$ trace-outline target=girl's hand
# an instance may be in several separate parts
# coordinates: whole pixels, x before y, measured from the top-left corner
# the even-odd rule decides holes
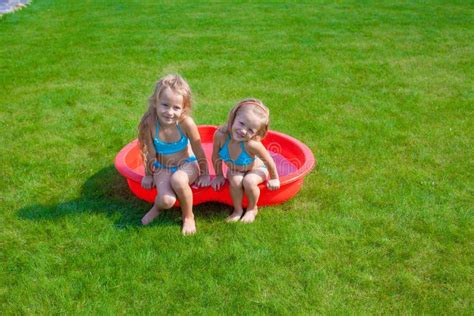
[[[271,179],[267,181],[267,185],[266,183],[268,189],[274,191],[272,190],[276,190],[280,188],[280,183],[279,179]]]
[[[151,189],[153,186],[153,177],[148,175],[147,175],[143,177],[141,182],[141,186],[146,189]]]
[[[221,175],[219,175],[214,178],[211,184],[212,188],[216,191],[221,190],[225,182],[225,177]]]
[[[207,175],[203,175],[199,176],[196,182],[196,186],[199,187],[206,187],[210,186],[211,181],[210,180],[210,176],[206,174]]]

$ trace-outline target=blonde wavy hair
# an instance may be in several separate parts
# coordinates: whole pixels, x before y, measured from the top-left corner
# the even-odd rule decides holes
[[[181,95],[183,98],[183,112],[179,120],[182,121],[186,116],[190,115],[192,103],[192,94],[189,85],[185,79],[179,75],[175,74],[169,74],[159,80],[156,85],[153,93],[148,100],[148,109],[143,116],[138,126],[138,136],[139,146],[145,162],[148,152],[149,154],[149,148],[147,148],[147,144],[151,143],[151,132],[153,128],[155,128],[158,118],[157,113],[157,108],[161,94],[165,88],[168,88],[175,93]]]
[[[239,110],[243,107],[252,107],[252,112],[258,116],[261,120],[261,124],[259,129],[256,132],[252,139],[260,141],[265,137],[267,133],[269,128],[270,118],[270,112],[268,107],[264,105],[262,101],[258,99],[252,98],[247,98],[240,101],[233,107],[229,113],[227,123],[220,127],[219,131],[223,133],[230,133],[233,124],[236,116]]]

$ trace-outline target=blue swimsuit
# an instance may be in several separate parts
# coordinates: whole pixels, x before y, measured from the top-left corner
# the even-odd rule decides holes
[[[245,166],[249,165],[255,161],[255,158],[252,158],[246,151],[243,142],[240,142],[240,146],[242,150],[242,151],[238,157],[234,160],[230,157],[229,148],[228,148],[230,140],[230,135],[229,135],[223,147],[220,149],[219,154],[220,159],[221,159],[226,162],[230,162],[235,165],[240,166]]]
[[[181,136],[179,141],[170,143],[161,141],[159,138],[159,130],[160,126],[158,120],[157,123],[155,137],[153,138],[153,142],[155,149],[155,151],[161,155],[168,155],[176,153],[181,151],[187,148],[189,140],[183,132],[178,124],[176,124],[178,130]],[[177,171],[178,167],[171,167],[165,166],[161,164],[156,160],[153,165],[156,168],[160,168],[169,170],[173,173]],[[185,159],[184,162],[192,162],[197,160],[195,156],[192,156]]]

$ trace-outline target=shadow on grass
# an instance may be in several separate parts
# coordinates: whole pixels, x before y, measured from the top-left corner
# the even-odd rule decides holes
[[[115,218],[119,217],[115,222],[115,227],[120,229],[132,227],[143,227],[140,221],[143,215],[151,208],[151,204],[138,199],[133,195],[129,189],[125,179],[117,172],[113,165],[102,169],[91,177],[83,184],[80,197],[71,201],[50,205],[40,205],[38,204],[23,208],[18,211],[18,217],[30,220],[54,220],[61,217],[74,215],[87,212],[100,213]],[[208,220],[223,220],[230,212],[230,207],[226,205],[215,203],[206,203],[194,207],[194,213],[197,218],[204,218]],[[152,227],[158,225],[170,225],[177,226],[181,225],[181,212],[179,208],[174,208],[162,212],[154,222],[146,227]]]

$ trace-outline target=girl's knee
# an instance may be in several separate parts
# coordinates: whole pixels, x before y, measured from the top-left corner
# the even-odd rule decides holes
[[[242,182],[244,189],[249,190],[249,189],[252,190],[258,188],[258,183],[255,178],[249,177],[245,177]]]
[[[168,195],[157,195],[155,199],[155,204],[161,209],[167,209],[172,208],[176,201],[176,197]]]
[[[171,188],[172,186],[173,190],[178,191],[185,189],[187,187],[189,187],[189,182],[187,174],[183,173],[175,172],[177,173],[174,173],[170,180]]]
[[[243,179],[242,177],[232,177],[232,176],[228,179],[229,181],[229,185],[233,188],[240,188],[242,187]]]

